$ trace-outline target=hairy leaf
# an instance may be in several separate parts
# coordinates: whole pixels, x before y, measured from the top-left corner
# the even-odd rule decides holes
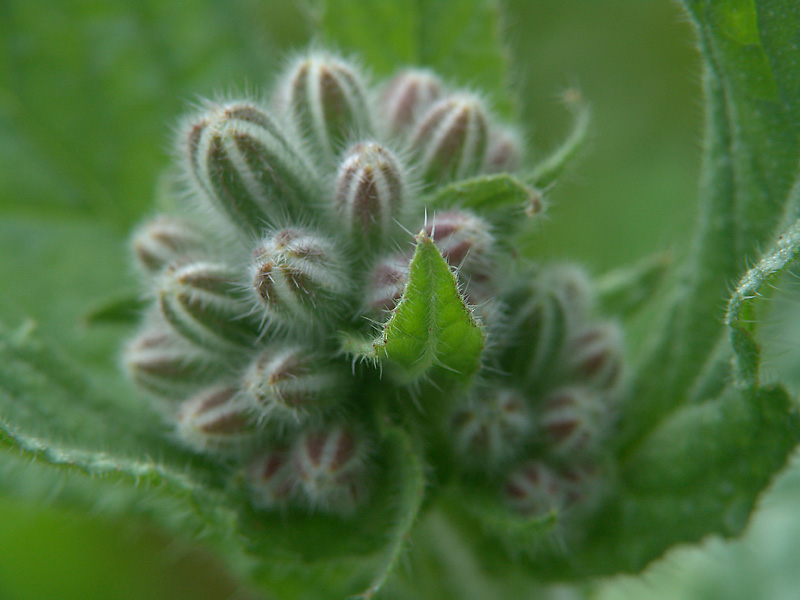
[[[410,265],[409,279],[401,300],[384,328],[382,335],[374,344],[376,358],[389,361],[389,366],[395,368],[397,376],[402,381],[411,382],[424,376],[434,369],[464,384],[478,370],[486,335],[461,296],[456,278],[434,243],[423,231],[417,237],[417,247]]]
[[[507,54],[500,42],[500,11],[494,0],[448,0],[433,2],[425,2],[418,0],[339,0],[322,2],[320,25],[327,40],[347,51],[355,51],[382,77],[405,65],[422,65],[437,70],[456,83],[489,92],[493,105],[502,113],[508,115],[512,109],[511,95],[507,93]]]

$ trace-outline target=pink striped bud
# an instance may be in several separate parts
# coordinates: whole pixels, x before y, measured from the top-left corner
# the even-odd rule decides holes
[[[443,94],[443,84],[436,74],[426,69],[407,69],[400,72],[389,81],[380,97],[379,106],[379,111],[382,123],[390,135],[402,135],[410,132],[421,115]]]
[[[202,351],[176,336],[168,329],[149,329],[132,340],[125,348],[123,358],[124,364],[133,381],[142,388],[156,395],[168,398],[181,399],[203,387],[219,379],[225,372],[226,367],[220,359]]]
[[[405,189],[403,172],[394,154],[386,148],[376,143],[368,142],[354,145],[349,150],[339,168],[334,203],[337,210],[344,223],[357,238],[375,241],[386,240],[385,236],[394,227],[394,219],[398,215],[404,199]]]
[[[489,130],[487,150],[482,170],[486,173],[514,172],[520,167],[523,146],[520,134],[514,128],[493,126]]]
[[[146,273],[155,274],[167,266],[177,261],[189,258],[198,258],[203,254],[204,246],[202,235],[191,222],[176,217],[160,216],[145,223],[135,231],[132,242],[134,256],[139,267]]]
[[[300,492],[312,509],[344,515],[351,514],[355,508],[365,500],[367,494],[368,480],[367,466],[365,459],[367,452],[367,442],[354,431],[344,426],[337,426],[330,428],[306,432],[298,439],[293,451],[293,462],[300,481]]]
[[[583,387],[570,387],[557,390],[546,397],[541,408],[540,426],[545,436],[549,450],[559,457],[583,456],[596,450],[607,429],[610,419],[604,400],[597,391]]]
[[[507,505],[513,510],[521,514],[534,516],[539,515],[552,511],[559,511],[564,507],[566,499],[564,487],[557,474],[549,467],[540,461],[532,461],[523,465],[514,471],[507,480],[504,487],[504,494]]]
[[[277,224],[288,216],[296,218],[307,217],[313,210],[312,200],[319,195],[318,175],[299,149],[287,137],[280,127],[262,108],[251,102],[237,101],[221,105],[211,105],[205,114],[192,123],[186,135],[188,170],[197,186],[203,191],[217,209],[247,234],[260,235],[264,226]]]
[[[349,286],[343,270],[343,261],[333,241],[310,230],[299,228],[285,228],[262,240],[254,251],[250,271],[253,292],[256,302],[264,311],[266,319],[279,325],[293,325],[296,321],[306,325],[324,321],[342,307],[342,297]]]
[[[185,401],[181,406],[177,416],[177,432],[182,441],[195,450],[207,453],[216,453],[226,456],[234,456],[250,448],[257,439],[258,429],[250,415],[248,407],[240,399],[235,389],[227,386],[220,386],[208,389]]]
[[[512,458],[519,453],[533,428],[532,418],[523,397],[516,390],[506,389],[493,389],[469,400],[455,411],[450,421],[456,450],[467,460],[481,462],[493,466]]]
[[[485,266],[489,261],[489,254],[494,243],[489,224],[484,220],[466,211],[451,210],[435,214],[425,225],[425,230],[442,254],[445,259],[451,266],[470,271],[477,271],[479,266]]]
[[[386,312],[393,310],[401,298],[408,280],[410,257],[396,254],[380,259],[373,268],[369,278],[365,301],[364,312],[370,314],[381,315]]]
[[[288,110],[298,131],[308,136],[323,156],[330,159],[337,155],[349,138],[355,134],[369,133],[372,122],[365,86],[361,76],[354,65],[330,54],[313,54],[296,62],[289,70],[278,90],[278,105]]]
[[[274,447],[260,452],[249,464],[245,474],[247,483],[251,493],[251,502],[256,509],[271,510],[284,507],[291,501],[299,483],[289,452],[286,448]]]
[[[418,122],[411,137],[412,151],[421,165],[422,175],[429,182],[437,182],[461,179],[478,174],[483,164],[486,152],[488,127],[486,113],[483,104],[477,97],[463,94],[445,98],[433,104]]]
[[[591,325],[575,333],[569,341],[566,362],[564,368],[566,373],[583,383],[596,389],[606,391],[616,389],[622,381],[624,373],[624,346],[621,328],[614,323],[606,322]]]
[[[239,298],[240,287],[237,271],[223,264],[205,261],[195,261],[170,266],[163,273],[157,293],[158,303],[163,319],[182,337],[204,348],[211,347],[218,349],[246,348],[252,346],[258,335],[257,326],[252,319],[244,318],[251,312],[248,304]]]
[[[281,423],[299,423],[342,400],[345,393],[347,377],[308,346],[273,346],[264,351],[255,358],[244,374],[242,385],[243,392],[260,418]]]

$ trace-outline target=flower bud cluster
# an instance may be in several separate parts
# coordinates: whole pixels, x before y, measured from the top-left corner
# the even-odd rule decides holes
[[[425,231],[456,275],[463,302],[489,334],[484,371],[470,388],[451,390],[449,420],[430,424],[431,430],[451,429],[456,467],[484,473],[495,482],[504,477],[508,505],[527,514],[579,500],[612,422],[613,401],[622,381],[622,341],[617,326],[591,319],[591,289],[583,273],[572,267],[541,267],[526,285],[509,288],[504,277],[513,259],[502,252],[499,235],[485,215],[457,206],[428,211],[425,200],[441,186],[457,180],[515,169],[522,160],[521,136],[512,128],[498,124],[481,95],[451,87],[429,70],[409,68],[398,73],[379,89],[372,89],[358,64],[327,52],[312,52],[289,63],[268,103],[247,99],[208,103],[186,120],[179,139],[179,160],[192,204],[179,215],[160,215],[140,227],[133,237],[133,254],[152,304],[138,334],[125,346],[124,363],[133,381],[160,401],[176,436],[187,448],[238,469],[257,509],[352,514],[373,495],[382,450],[377,409],[402,393],[367,367],[357,369],[338,347],[342,332],[369,335],[389,319],[406,291],[413,251],[409,232]]]
[[[562,509],[597,498],[605,454],[603,447],[614,429],[616,405],[624,380],[624,352],[621,329],[616,323],[593,319],[592,285],[584,272],[573,265],[553,265],[541,268],[523,279],[526,283],[505,293],[507,317],[504,326],[508,331],[499,341],[499,374],[489,375],[468,403],[456,409],[450,419],[455,450],[471,465],[476,465],[506,480],[504,491],[508,505],[520,513],[531,514]]]

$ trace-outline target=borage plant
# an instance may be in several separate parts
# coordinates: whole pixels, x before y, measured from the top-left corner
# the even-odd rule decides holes
[[[789,66],[800,52],[790,44],[792,10],[779,2],[742,6],[688,1],[706,62],[707,128],[700,219],[692,252],[663,292],[664,261],[654,258],[593,281],[579,265],[541,261],[518,253],[519,239],[547,209],[547,192],[580,148],[589,125],[589,109],[575,89],[563,96],[575,122],[564,142],[545,160],[529,161],[519,126],[501,117],[509,113],[493,5],[450,2],[417,11],[421,22],[460,18],[481,56],[471,80],[491,84],[488,89],[466,88],[450,72],[403,64],[384,79],[368,77],[369,60],[382,54],[408,57],[404,35],[384,36],[407,7],[368,1],[339,10],[332,4],[319,21],[330,42],[348,53],[317,47],[293,57],[265,95],[202,102],[180,126],[167,210],[139,226],[131,245],[143,288],[139,329],[126,342],[121,363],[140,392],[116,402],[27,329],[3,332],[0,388],[3,445],[53,465],[98,477],[65,484],[64,494],[77,499],[107,493],[110,508],[142,512],[169,529],[205,537],[236,568],[277,597],[414,597],[436,588],[436,569],[456,569],[472,592],[486,598],[526,581],[575,580],[595,575],[637,571],[676,543],[741,532],[761,492],[800,439],[800,418],[783,386],[762,384],[756,332],[758,301],[799,253],[800,226],[795,222],[800,189],[791,187],[798,156],[799,94]],[[625,340],[624,322],[656,295],[663,299],[643,338]],[[117,302],[95,311],[94,320],[125,315],[130,303]],[[471,44],[428,33],[446,56]],[[483,581],[474,564],[492,571],[499,581]],[[728,287],[738,280],[725,312],[719,309]],[[410,553],[412,569],[397,568]]]

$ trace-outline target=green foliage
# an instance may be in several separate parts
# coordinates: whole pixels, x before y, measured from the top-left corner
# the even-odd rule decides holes
[[[457,280],[431,239],[423,232],[417,236],[417,247],[409,268],[409,281],[397,308],[385,326],[381,338],[374,343],[376,359],[388,359],[391,368],[399,369],[398,378],[406,384],[429,374],[432,369],[443,371],[447,377],[465,384],[478,369],[485,340],[485,335],[459,293]]]
[[[54,497],[74,507],[100,507],[106,514],[144,517],[168,531],[212,545],[234,570],[281,597],[374,596],[394,573],[412,535],[459,549],[430,571],[469,571],[477,589],[501,591],[465,565],[490,565],[512,582],[637,571],[673,545],[713,534],[740,534],[759,496],[800,440],[800,416],[783,386],[762,384],[758,328],[759,300],[795,260],[800,247],[800,185],[795,180],[800,149],[800,45],[797,32],[800,10],[791,1],[689,0],[686,4],[697,31],[706,67],[707,130],[701,191],[701,217],[691,251],[670,284],[669,298],[646,336],[656,339],[635,369],[632,389],[623,401],[613,486],[598,509],[567,524],[557,511],[528,518],[511,515],[485,490],[448,481],[439,498],[426,498],[426,473],[418,444],[400,425],[381,426],[378,443],[385,456],[377,493],[358,522],[320,515],[266,515],[252,510],[239,478],[221,477],[219,467],[173,444],[159,417],[121,380],[113,358],[125,325],[140,307],[124,262],[124,230],[150,207],[150,191],[165,160],[151,149],[188,95],[239,82],[274,65],[274,43],[263,38],[266,9],[223,10],[218,4],[140,3],[135,12],[105,6],[102,18],[70,1],[46,10],[37,2],[10,2],[0,10],[0,39],[8,59],[0,67],[0,191],[5,219],[0,225],[0,281],[8,291],[0,300],[0,320],[25,325],[0,329],[0,474],[0,490],[26,497]],[[323,2],[317,20],[326,41],[360,57],[382,77],[404,63],[431,66],[455,82],[484,89],[499,112],[513,114],[505,49],[499,42],[500,12],[494,2],[445,0],[433,2]],[[346,349],[363,351],[404,382],[447,379],[463,386],[479,368],[486,335],[465,306],[453,274],[431,240],[420,233],[403,299],[377,341],[343,340]],[[586,137],[589,110],[580,103],[571,137],[523,180],[505,173],[453,183],[426,198],[429,208],[468,207],[490,218],[500,232],[511,231],[545,186],[557,180]],[[600,280],[601,304],[626,319],[660,292],[666,264],[658,257]],[[562,555],[555,542],[564,526],[583,530]],[[39,94],[53,81],[77,74],[62,94]],[[37,31],[49,45],[30,45],[20,32]],[[63,28],[64,16],[83,10],[78,28]],[[721,308],[731,282],[738,281],[725,315]],[[161,24],[150,37],[140,34],[151,22]],[[402,597],[402,577],[388,592]],[[110,147],[85,143],[93,138],[110,140]],[[145,36],[150,46],[129,43]],[[18,458],[39,463],[28,469]]]

